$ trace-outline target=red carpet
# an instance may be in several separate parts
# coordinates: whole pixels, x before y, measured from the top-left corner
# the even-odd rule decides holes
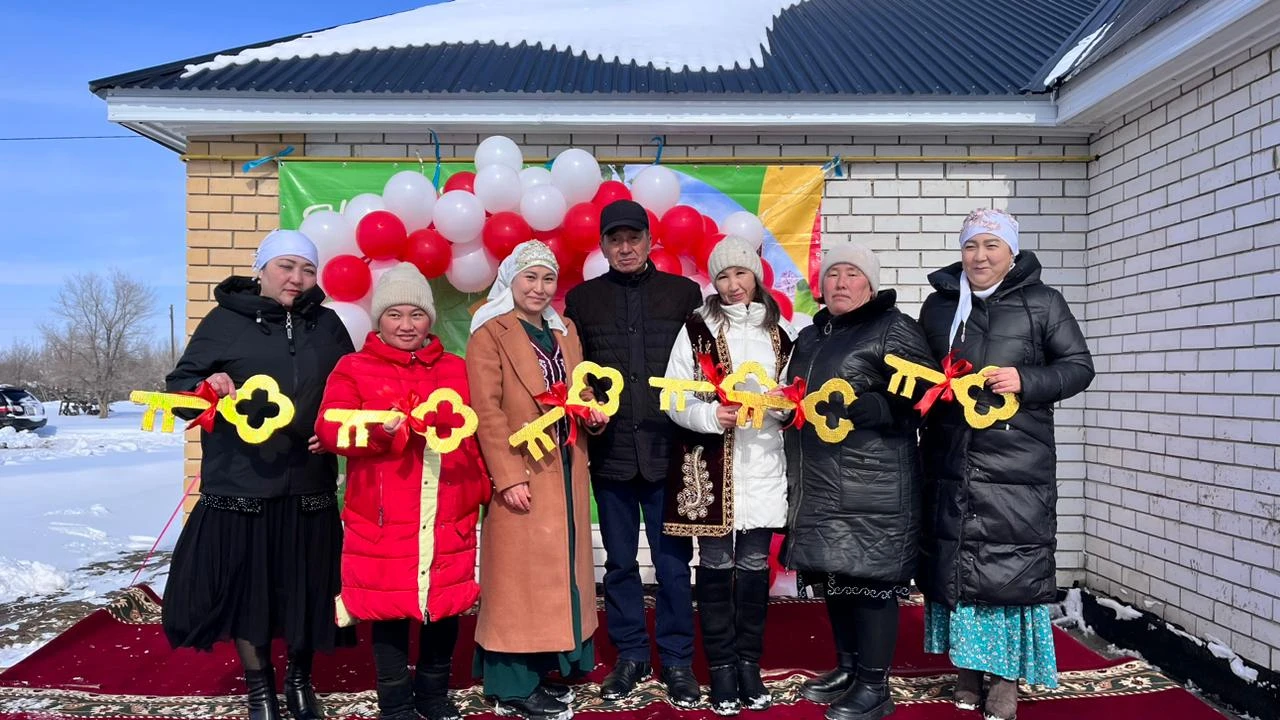
[[[158,599],[145,588],[135,588],[109,608],[97,611],[0,676],[0,720],[105,717],[120,718],[243,717],[243,682],[231,644],[222,644],[212,654],[170,649],[160,628]],[[1218,719],[1223,716],[1140,660],[1104,660],[1062,632],[1055,631],[1061,687],[1024,696],[1019,708],[1020,720],[1174,718],[1182,720]],[[829,666],[834,657],[825,612],[817,600],[781,600],[771,604],[763,662],[776,705],[766,713],[743,712],[742,718],[819,720],[824,708],[798,698],[799,683]],[[904,606],[892,685],[899,710],[891,717],[906,720],[942,720],[980,717],[979,713],[958,711],[949,701],[954,672],[945,657],[922,653],[922,607]],[[314,681],[330,717],[375,718],[374,675],[366,630],[360,646],[317,658]],[[678,711],[665,703],[659,685],[651,680],[623,703],[606,703],[599,698],[595,685],[582,685],[575,706],[580,717],[604,720],[635,720],[666,717],[705,720],[718,717],[706,710]],[[474,616],[464,617],[453,679],[465,714],[493,718],[469,675]],[[603,629],[597,635],[598,665],[590,680],[599,681],[613,661],[613,653]],[[695,667],[705,683],[705,667]]]

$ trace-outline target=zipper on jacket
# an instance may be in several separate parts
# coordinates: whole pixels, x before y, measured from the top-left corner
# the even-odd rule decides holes
[[[381,476],[379,476],[378,481],[379,498],[378,517],[378,525],[380,529],[384,524],[384,509],[383,488],[383,484]]]
[[[286,313],[285,326],[286,336],[288,343],[289,351],[291,356],[295,355],[296,351],[294,342],[293,327],[293,320],[291,311]]]

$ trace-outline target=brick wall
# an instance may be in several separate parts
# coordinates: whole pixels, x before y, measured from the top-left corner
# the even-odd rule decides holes
[[[1254,48],[1112,123],[1091,144],[1100,159],[1090,167],[1086,329],[1100,374],[1086,397],[1085,565],[1088,586],[1150,610],[1198,635],[1213,634],[1253,661],[1280,669],[1280,550],[1280,474],[1277,470],[1277,444],[1280,440],[1280,321],[1280,228],[1276,221],[1276,196],[1280,189],[1275,153],[1280,136],[1280,49]]]
[[[1060,288],[1079,316],[1084,318],[1086,204],[1090,189],[1086,165],[1078,163],[1032,162],[969,163],[958,160],[964,155],[1026,157],[1089,154],[1088,139],[990,136],[874,137],[753,135],[668,136],[663,159],[676,164],[686,157],[712,156],[737,157],[760,163],[783,155],[856,156],[956,156],[957,162],[855,164],[847,167],[846,177],[829,179],[823,204],[824,240],[827,244],[859,239],[877,250],[882,266],[881,286],[897,288],[904,311],[915,315],[928,292],[926,273],[960,258],[955,238],[964,215],[977,206],[1006,207],[1020,218],[1022,247],[1036,251],[1045,267],[1044,280]],[[212,287],[231,272],[248,273],[254,246],[277,222],[278,185],[272,164],[242,175],[236,162],[190,162],[188,169],[188,234],[189,270],[188,333],[212,306]],[[1085,472],[1082,398],[1066,402],[1057,413],[1060,492],[1059,509],[1059,582],[1064,585],[1083,577]],[[256,136],[192,141],[191,154],[269,154],[284,144],[297,144],[307,156],[356,157],[432,157],[434,149],[423,135],[315,134],[300,136]],[[552,156],[570,146],[584,147],[600,157],[652,154],[651,135],[542,135],[512,136],[528,156]],[[443,156],[471,156],[481,136],[471,134],[442,134]],[[199,446],[192,439],[187,450],[187,476],[198,470]]]

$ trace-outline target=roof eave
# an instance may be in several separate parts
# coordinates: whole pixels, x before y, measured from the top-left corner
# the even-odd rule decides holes
[[[419,95],[412,96],[260,93],[207,93],[107,90],[108,119],[146,134],[165,131],[169,147],[173,138],[264,133],[407,132],[454,129],[469,132],[706,132],[777,131],[915,133],[930,131],[1032,131],[1037,134],[1088,134],[1092,127],[1059,128],[1055,106],[1049,96],[982,98],[873,98],[813,99],[744,97],[740,99],[670,96],[659,99],[620,97],[605,98],[550,94],[489,96]]]
[[[1098,125],[1132,110],[1232,56],[1280,33],[1280,3],[1273,0],[1234,0],[1230,2],[1204,2],[1196,6],[1188,6],[1130,41],[1127,46],[1098,62],[1064,84],[1057,97],[1058,122],[1073,125]]]

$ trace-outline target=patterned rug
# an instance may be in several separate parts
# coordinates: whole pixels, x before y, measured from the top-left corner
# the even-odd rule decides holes
[[[169,649],[160,629],[160,603],[148,588],[132,588],[109,607],[94,613],[0,676],[0,719],[119,718],[244,718],[243,684],[234,652],[228,645],[209,653]],[[1055,630],[1060,672],[1058,689],[1023,688],[1019,711],[1020,720],[1169,718],[1197,720],[1223,716],[1140,659],[1107,660],[1093,653],[1066,634]],[[777,599],[771,604],[762,663],[775,705],[765,712],[743,712],[743,718],[818,720],[825,708],[799,698],[803,680],[826,670],[833,658],[828,621],[819,600]],[[955,673],[945,658],[922,653],[922,609],[917,599],[904,605],[891,685],[899,719],[979,718],[979,713],[958,711],[950,702]],[[315,682],[329,717],[376,718],[377,712],[367,631],[359,645],[316,660]],[[614,720],[669,717],[704,720],[717,717],[705,709],[682,711],[668,705],[660,683],[648,680],[623,702],[601,700],[597,684],[614,660],[603,628],[597,635],[599,664],[586,683],[578,686],[574,708],[578,716]],[[469,675],[474,616],[464,618],[452,679],[457,702],[468,717],[491,717],[489,706]],[[694,669],[705,683],[705,668],[699,658]]]

